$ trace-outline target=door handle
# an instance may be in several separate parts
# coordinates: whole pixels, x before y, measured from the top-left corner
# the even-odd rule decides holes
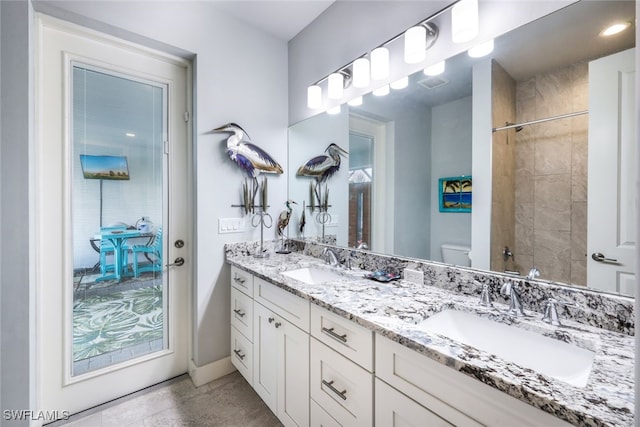
[[[184,258],[180,257],[178,257],[173,261],[175,262],[166,265],[166,267],[181,266],[185,263],[185,262]]]
[[[618,263],[617,259],[606,258],[602,253],[597,252],[592,254],[592,259],[598,262],[613,263]]]

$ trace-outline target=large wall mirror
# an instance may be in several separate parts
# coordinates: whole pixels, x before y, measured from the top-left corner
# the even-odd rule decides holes
[[[301,204],[305,200],[307,224],[301,237],[331,236],[339,246],[367,246],[371,251],[471,266],[466,253],[472,246],[471,225],[484,222],[473,221],[473,193],[483,185],[491,191],[491,214],[484,223],[491,230],[490,264],[479,268],[525,275],[534,264],[541,272],[539,279],[590,287],[632,295],[633,269],[615,272],[610,280],[589,265],[623,264],[606,260],[620,257],[599,244],[591,230],[599,228],[588,201],[599,187],[622,196],[627,189],[606,187],[633,179],[635,174],[634,153],[625,151],[615,155],[624,169],[613,173],[600,164],[601,154],[590,147],[590,141],[603,128],[592,98],[609,90],[634,97],[633,72],[614,71],[613,78],[590,76],[591,61],[625,51],[635,61],[635,1],[580,1],[495,39],[495,50],[489,57],[474,59],[464,53],[447,59],[444,73],[430,77],[421,71],[408,77],[408,86],[378,97],[372,93],[365,95],[361,106],[346,106],[336,115],[322,113],[289,127],[289,197]],[[350,153],[341,157],[340,171],[327,180],[331,218],[322,222],[310,208],[310,178],[298,176],[293,172],[307,160],[322,153],[333,142]],[[471,169],[479,167],[472,155],[474,137],[472,123],[476,109],[491,109],[494,127],[491,164],[480,165],[491,169],[492,183],[474,183]],[[601,206],[619,221],[614,240],[632,254],[635,249],[634,234],[633,198],[630,204],[620,196],[609,206]],[[474,99],[474,66],[491,61],[491,99]],[[598,33],[614,21],[629,21],[632,27],[615,36],[603,38]],[[626,120],[629,125],[617,133],[633,133],[633,119]],[[605,82],[599,92],[592,89],[597,78]],[[297,228],[301,209],[300,205],[291,226]],[[591,254],[602,253],[601,261],[593,260]],[[610,102],[625,103],[625,97]],[[515,127],[508,126],[548,119]],[[592,284],[591,276],[601,284]]]

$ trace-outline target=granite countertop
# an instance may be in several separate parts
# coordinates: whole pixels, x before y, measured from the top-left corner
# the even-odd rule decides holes
[[[330,268],[319,259],[296,252],[287,255],[273,254],[266,259],[227,252],[227,262],[313,303],[351,320],[377,333],[417,351],[430,358],[578,426],[630,426],[633,422],[634,398],[634,337],[563,319],[561,327],[555,327],[541,321],[541,314],[525,309],[525,318],[513,318],[506,313],[507,305],[495,303],[493,308],[478,305],[480,288],[477,295],[462,295],[433,286],[415,284],[404,280],[383,283],[363,278],[364,271],[340,269],[343,279],[316,285],[310,285],[280,274],[285,271],[310,266]],[[440,335],[421,330],[417,324],[437,313],[450,308],[467,312],[532,331],[594,351],[596,355],[587,384],[584,388],[576,387]]]

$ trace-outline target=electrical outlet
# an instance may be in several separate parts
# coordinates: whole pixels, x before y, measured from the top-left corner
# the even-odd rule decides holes
[[[410,282],[418,284],[423,284],[424,282],[424,273],[421,271],[405,268],[404,273],[404,279]]]

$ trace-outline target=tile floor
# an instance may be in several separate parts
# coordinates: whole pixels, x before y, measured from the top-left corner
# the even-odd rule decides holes
[[[196,388],[187,374],[134,394],[100,406],[73,416],[68,420],[50,424],[46,427],[68,426],[79,427],[107,427],[111,426],[124,427],[201,427],[215,426],[226,427],[271,427],[282,426],[279,421],[240,374],[236,371],[212,382]]]

